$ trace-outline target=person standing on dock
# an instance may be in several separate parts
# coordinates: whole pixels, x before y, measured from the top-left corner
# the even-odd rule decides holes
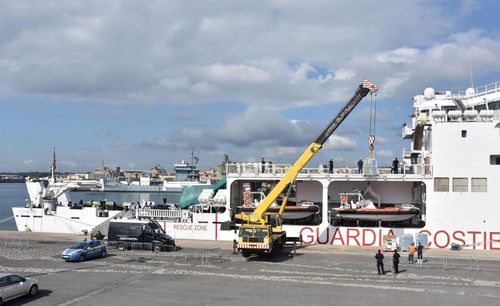
[[[397,274],[399,273],[399,261],[400,255],[397,250],[395,250],[393,256],[393,263],[394,273]]]
[[[419,242],[418,246],[417,247],[417,258],[419,261],[423,260],[423,249],[424,249],[423,245]]]
[[[381,252],[381,250],[378,250],[377,255],[376,253],[375,257],[377,264],[378,275],[379,274],[385,274],[384,268],[384,264],[383,262],[384,256]]]
[[[265,171],[265,165],[266,163],[264,157],[262,157],[261,162],[261,173],[264,173]]]
[[[410,246],[408,248],[409,257],[408,255],[408,261],[413,263],[414,259],[415,250],[416,250],[414,243],[412,242]]]

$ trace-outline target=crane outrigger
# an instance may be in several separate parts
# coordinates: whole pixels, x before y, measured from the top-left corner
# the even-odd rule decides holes
[[[252,213],[235,214],[235,219],[243,222],[239,227],[237,242],[238,249],[245,258],[253,254],[269,254],[278,248],[281,248],[286,241],[286,233],[282,228],[282,215],[285,208],[291,185],[303,168],[310,160],[322,147],[327,140],[354,108],[368,93],[378,91],[377,85],[365,79],[359,86],[352,97],[322,132],[314,142],[310,144],[302,154],[259,205]],[[266,212],[269,208],[278,198],[288,186],[288,190],[279,212],[275,213]],[[221,229],[230,229],[225,226]]]

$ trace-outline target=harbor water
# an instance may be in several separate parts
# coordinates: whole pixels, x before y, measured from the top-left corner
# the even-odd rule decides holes
[[[118,203],[127,202],[141,202],[143,201],[159,203],[163,203],[165,198],[168,203],[178,203],[180,198],[180,193],[148,193],[126,192],[108,192],[72,191],[70,194],[70,200],[77,202],[81,199],[82,201],[101,200],[114,201]],[[12,207],[20,206],[24,206],[29,198],[25,183],[0,183],[0,230],[17,230],[12,213]]]

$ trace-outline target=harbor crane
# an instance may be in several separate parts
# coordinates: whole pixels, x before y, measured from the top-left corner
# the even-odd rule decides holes
[[[244,257],[248,257],[252,254],[272,254],[277,248],[282,248],[287,239],[286,234],[282,227],[282,215],[285,209],[286,204],[291,185],[305,165],[309,162],[322,147],[327,140],[360,101],[369,93],[377,92],[377,85],[365,79],[359,86],[352,97],[317,138],[314,142],[310,144],[302,154],[258,206],[250,213],[241,213],[235,215],[235,219],[243,222],[239,227],[237,242],[237,248]],[[268,208],[272,205],[285,190],[288,186],[289,189],[278,213],[273,213],[267,212]],[[235,224],[221,226],[222,230],[226,229],[236,228]]]

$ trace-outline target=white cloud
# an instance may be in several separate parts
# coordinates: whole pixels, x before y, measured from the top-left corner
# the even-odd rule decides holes
[[[206,72],[208,79],[215,82],[230,83],[262,83],[270,80],[271,74],[268,72],[256,67],[248,65],[241,64],[235,65],[226,65],[219,63],[217,63],[206,68]]]
[[[372,4],[368,0],[342,3],[325,1],[310,3],[279,1],[249,5],[245,2],[222,1],[199,4],[194,11],[189,4],[179,1],[173,5],[163,2],[132,3],[116,2],[109,7],[100,1],[66,1],[55,6],[49,2],[25,2],[21,0],[3,5],[0,17],[5,23],[0,32],[0,79],[6,88],[20,94],[41,95],[68,99],[93,99],[131,102],[146,101],[205,103],[216,101],[235,101],[250,105],[262,105],[284,108],[342,101],[363,78],[371,78],[386,87],[385,96],[399,94],[404,89],[414,91],[430,82],[443,82],[464,72],[463,63],[470,53],[477,75],[499,70],[499,60],[496,56],[500,40],[488,32],[474,31],[457,32],[462,27],[448,7],[441,7],[440,3],[387,1],[363,17],[363,22],[352,22],[353,18]],[[467,13],[478,9],[479,3],[472,1],[461,1],[460,10]],[[26,18],[25,6],[30,6],[30,17]]]
[[[386,158],[394,158],[396,156],[392,151],[388,150],[378,150],[380,151],[376,151],[376,153],[377,157]]]
[[[381,63],[385,63],[402,64],[414,63],[417,59],[420,52],[420,50],[415,48],[408,48],[405,47],[383,52],[376,55],[377,60]]]
[[[31,159],[29,160],[24,160],[23,163],[25,165],[32,165],[34,162],[35,161]]]
[[[263,152],[263,156],[267,158],[273,159],[277,159],[285,157],[291,157],[295,158],[298,153],[298,149],[297,147],[287,146],[278,146],[280,147],[272,148],[265,148]]]
[[[351,138],[343,136],[337,135],[332,135],[327,141],[324,145],[324,149],[343,150],[349,151],[356,150],[357,148],[357,142]]]
[[[353,70],[347,69],[339,69],[335,72],[334,79],[337,80],[342,80],[344,81],[352,79],[355,75],[355,73]]]

